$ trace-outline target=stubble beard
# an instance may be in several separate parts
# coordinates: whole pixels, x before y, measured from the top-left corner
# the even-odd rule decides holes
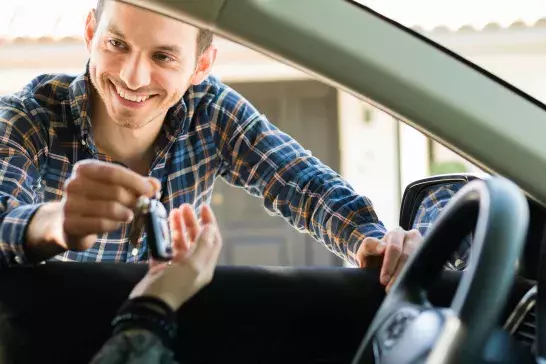
[[[98,87],[97,83],[91,75],[89,76],[92,86],[101,100],[110,119],[117,125],[123,128],[134,130],[141,129],[160,118],[165,116],[170,108],[176,104],[182,97],[183,93],[176,93],[168,100],[161,103],[158,107],[158,111],[153,116],[147,117],[144,122],[140,122],[133,119],[132,111],[128,110],[126,112],[127,116],[121,119],[113,117],[112,114],[113,114],[109,108],[110,103],[107,102],[108,98],[104,89]],[[111,82],[109,78],[105,75],[101,75],[100,78],[105,88],[109,86]],[[187,80],[185,90],[189,89],[190,80]],[[90,71],[94,71],[92,68]],[[158,95],[157,97],[162,97]]]

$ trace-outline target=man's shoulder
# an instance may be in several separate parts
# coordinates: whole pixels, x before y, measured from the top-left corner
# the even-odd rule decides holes
[[[247,117],[249,112],[253,115],[256,111],[252,104],[242,95],[237,91],[228,85],[224,83],[216,76],[210,75],[207,79],[200,84],[191,88],[189,94],[189,100],[192,104],[204,106],[206,110],[211,111],[213,110],[221,115],[226,114],[230,117]]]
[[[0,116],[3,113],[11,113],[15,112],[27,114],[29,118],[40,113],[47,112],[58,112],[59,105],[69,99],[70,85],[76,76],[64,74],[42,74],[33,79],[19,90],[11,94],[0,96]]]

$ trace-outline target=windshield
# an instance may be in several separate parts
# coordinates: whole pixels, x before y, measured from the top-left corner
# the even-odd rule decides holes
[[[487,0],[480,1],[462,0],[455,2],[440,2],[432,0],[416,0],[411,2],[400,0],[353,0],[413,30],[456,53],[504,80],[542,102],[546,102],[546,74],[543,69],[546,62],[546,3],[542,0],[525,0],[506,2]]]

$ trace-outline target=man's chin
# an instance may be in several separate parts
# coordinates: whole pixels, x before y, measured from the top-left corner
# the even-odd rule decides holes
[[[132,129],[138,129],[139,125],[144,123],[140,122],[146,118],[139,116],[137,112],[124,110],[120,110],[119,111],[117,107],[109,108],[108,113],[109,118],[117,125],[121,127]]]
[[[134,130],[143,128],[147,123],[143,121],[142,120],[142,119],[138,120],[132,119],[122,118],[116,117],[118,118],[112,118],[115,124],[123,128],[130,129]]]
[[[133,117],[130,118],[117,116],[115,117],[111,117],[114,123],[120,127],[133,130],[143,129],[156,119],[150,116],[144,116],[137,119]]]
[[[141,129],[144,125],[134,122],[127,122],[125,121],[121,122],[117,122],[116,120],[116,124],[121,127],[124,128],[128,129],[135,130]]]
[[[162,117],[162,112],[154,113],[149,113],[150,108],[148,104],[145,108],[133,110],[123,107],[119,108],[118,105],[111,105],[108,113],[111,120],[117,125],[121,127],[134,130],[143,128],[155,120]]]

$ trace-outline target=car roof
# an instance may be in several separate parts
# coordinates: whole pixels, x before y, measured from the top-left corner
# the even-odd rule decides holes
[[[445,48],[360,4],[347,0],[117,0],[136,5],[211,30],[224,37],[254,49],[313,75],[322,81],[358,96],[412,126],[458,153],[488,172],[501,174],[513,180],[529,195],[542,203],[546,203],[546,112],[546,107],[542,103]]]

